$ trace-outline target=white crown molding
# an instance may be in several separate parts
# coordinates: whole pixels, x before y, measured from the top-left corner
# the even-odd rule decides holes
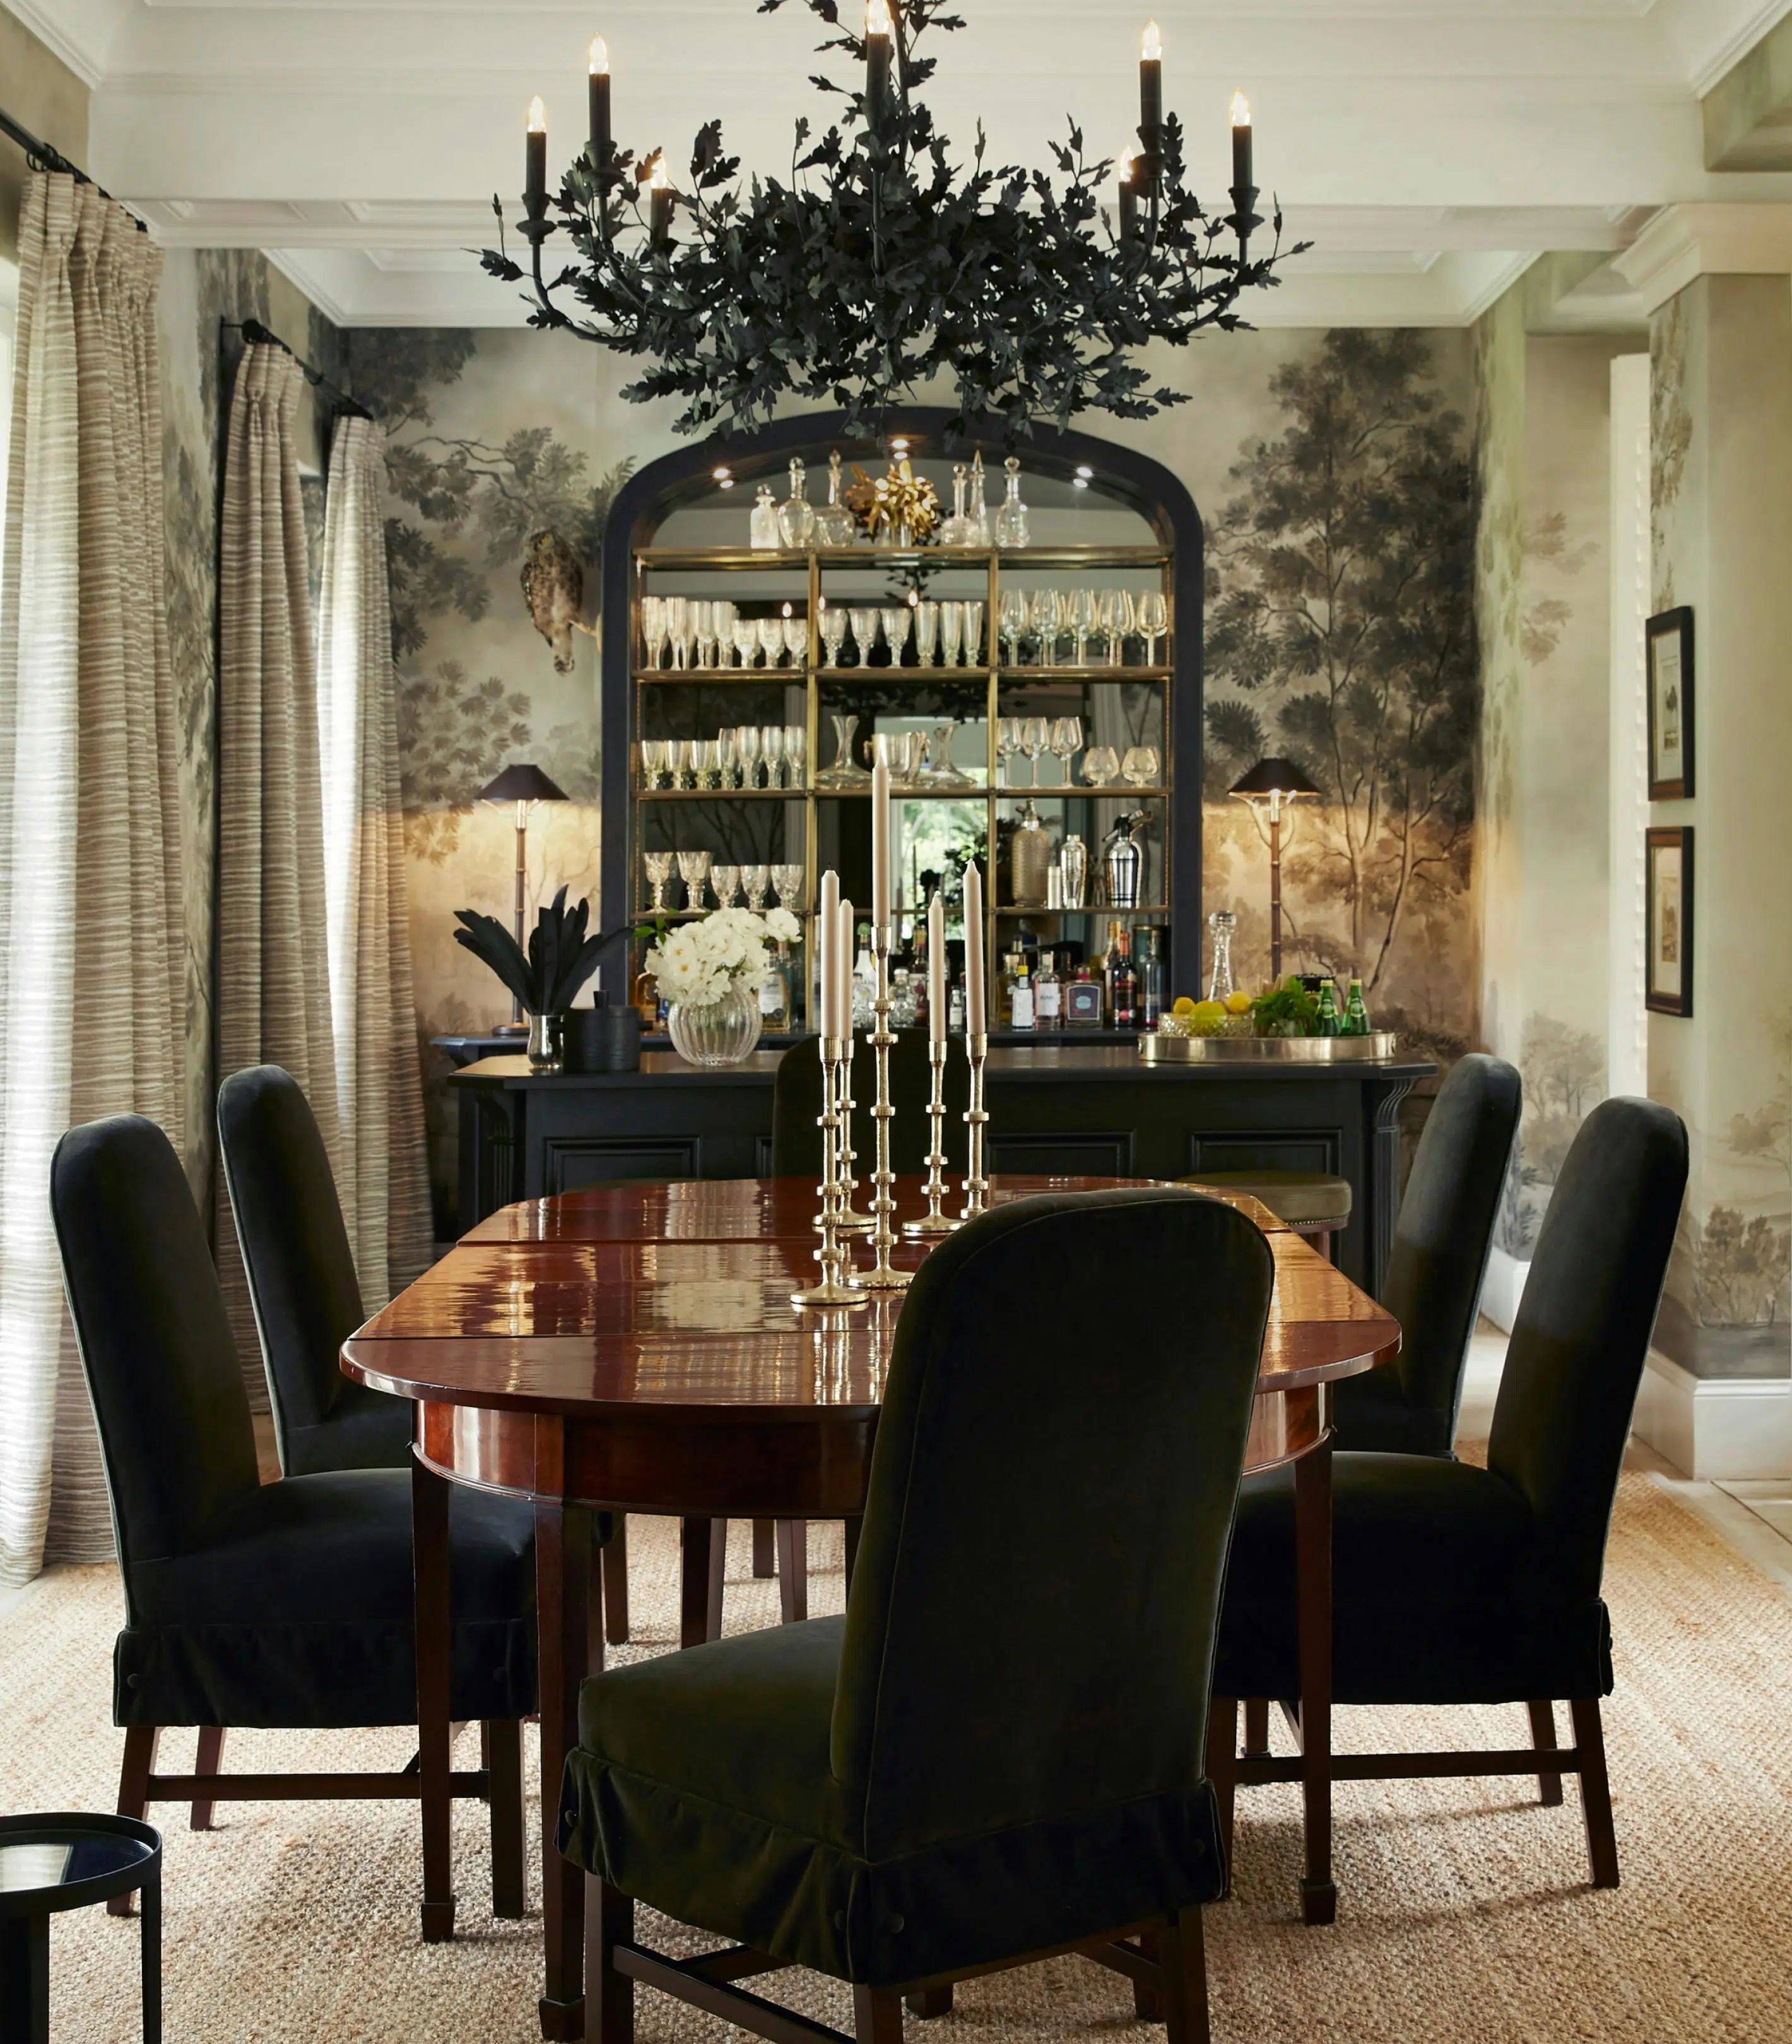
[[[90,90],[98,89],[106,75],[106,61],[118,29],[136,10],[137,0],[0,0],[10,12]]]
[[[1652,313],[1702,274],[1792,275],[1792,204],[1693,203],[1667,206],[1652,217],[1628,248],[1614,257],[1613,267],[1632,287],[1644,312]]]
[[[1792,0],[1746,0],[1739,18],[1702,51],[1684,52],[1691,57],[1690,81],[1694,94],[1702,98],[1792,8]],[[1709,0],[1679,0],[1676,12],[1689,20],[1682,48],[1705,23],[1712,10]]]

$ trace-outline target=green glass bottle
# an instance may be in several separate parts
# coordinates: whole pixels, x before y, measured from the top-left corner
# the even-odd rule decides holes
[[[1322,977],[1319,993],[1317,1016],[1315,1033],[1321,1037],[1337,1037],[1343,1032],[1336,1006],[1334,986],[1330,975]]]
[[[1360,978],[1352,977],[1349,983],[1341,1034],[1350,1036],[1363,1036],[1371,1034],[1371,1025],[1365,1006]]]

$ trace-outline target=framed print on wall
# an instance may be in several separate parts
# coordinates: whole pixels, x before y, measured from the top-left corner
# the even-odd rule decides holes
[[[1645,1007],[1654,1012],[1688,1018],[1693,1014],[1694,912],[1694,832],[1690,827],[1650,828],[1646,832],[1648,956]]]
[[[1694,674],[1693,613],[1690,607],[1682,605],[1648,619],[1646,627],[1648,683],[1648,800],[1660,801],[1688,798],[1694,793]]]

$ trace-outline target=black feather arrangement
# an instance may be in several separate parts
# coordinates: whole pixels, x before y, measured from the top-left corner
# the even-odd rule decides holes
[[[550,905],[540,909],[525,955],[510,930],[494,916],[471,910],[457,910],[456,940],[486,964],[529,1014],[557,1014],[569,1009],[597,965],[606,936],[587,936],[589,901],[583,898],[569,912],[566,907],[567,889],[563,885]]]

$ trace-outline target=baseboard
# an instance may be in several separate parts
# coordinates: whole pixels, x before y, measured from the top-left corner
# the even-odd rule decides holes
[[[1490,1250],[1479,1308],[1479,1312],[1509,1334],[1513,1328],[1529,1272],[1529,1260],[1520,1260],[1497,1247]]]
[[[1650,1350],[1633,1418],[1633,1432],[1686,1475],[1703,1481],[1792,1477],[1792,1377],[1698,1377],[1654,1349]]]

